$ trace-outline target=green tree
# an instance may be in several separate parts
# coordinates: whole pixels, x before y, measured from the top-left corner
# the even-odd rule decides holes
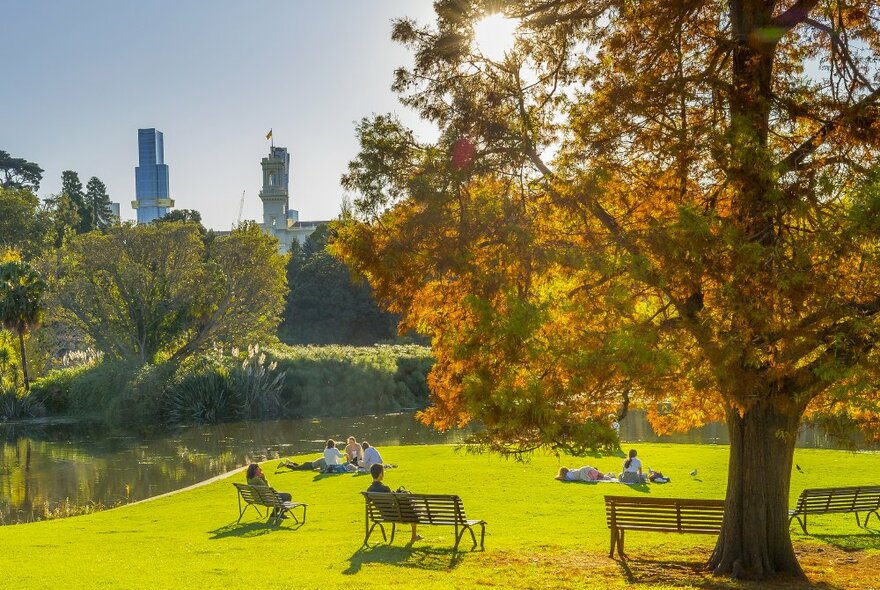
[[[97,229],[105,229],[111,225],[118,222],[114,217],[110,205],[110,198],[107,193],[105,184],[101,180],[96,177],[91,177],[87,184],[84,199],[84,209],[87,214],[83,226],[86,231],[91,231]]]
[[[254,227],[244,227],[225,236],[218,236],[206,247],[198,227],[193,224],[177,223],[113,226],[104,234],[93,232],[73,237],[64,252],[51,291],[61,318],[82,330],[92,338],[98,349],[111,357],[137,359],[145,363],[167,358],[181,359],[216,342],[241,344],[269,342],[278,323],[286,292],[284,277],[284,257],[277,253],[277,243]]]
[[[161,222],[179,222],[192,223],[202,225],[202,220],[201,215],[197,210],[187,209],[176,209],[166,213],[166,214],[157,220]]]
[[[326,248],[331,231],[328,225],[320,225],[306,240],[301,248],[298,243],[292,244],[287,270],[288,283],[290,288],[281,331],[292,344],[369,344],[393,338],[396,333],[396,317],[380,309],[375,300],[368,282],[354,280],[347,266],[328,252]]]
[[[2,182],[0,186],[9,189],[29,189],[35,193],[39,190],[40,183],[42,178],[43,169],[37,164],[21,158],[14,158],[6,151],[0,150],[0,174],[2,174]]]
[[[36,195],[28,188],[8,188],[0,187],[0,251],[11,248],[20,251],[26,260],[32,259],[39,255],[45,248],[49,239],[47,215],[40,208],[40,202]]]
[[[25,389],[29,391],[29,380],[24,338],[26,334],[39,325],[43,317],[44,309],[42,300],[46,285],[35,269],[27,263],[19,260],[8,260],[0,264],[0,325],[16,334],[19,341],[21,365]]]
[[[407,104],[440,128],[439,141],[423,145],[390,116],[366,120],[358,129],[362,148],[343,183],[360,194],[353,206],[359,220],[341,227],[335,246],[409,325],[431,336],[436,361],[430,377],[434,403],[424,417],[441,428],[480,419],[498,450],[520,450],[546,445],[578,451],[613,446],[608,417],[631,399],[647,407],[652,421],[662,432],[726,418],[731,441],[724,526],[709,565],[717,573],[764,578],[779,572],[803,575],[793,550],[786,515],[796,432],[803,417],[828,412],[854,421],[876,436],[880,430],[878,390],[880,358],[880,253],[877,248],[880,193],[878,113],[880,109],[880,5],[869,0],[832,1],[640,2],[529,0],[514,2],[439,0],[435,26],[398,21],[393,37],[414,49],[415,67],[397,71],[395,86]],[[515,42],[504,56],[488,57],[473,38],[473,23],[500,6],[518,22]]]
[[[86,199],[81,181],[77,172],[70,170],[66,170],[62,172],[62,184],[61,195],[65,195],[75,206],[79,220],[76,226],[77,233],[82,233],[90,231],[90,213],[86,203]]]
[[[55,196],[47,199],[45,212],[49,238],[56,249],[60,249],[68,242],[70,238],[78,233],[82,223],[79,207],[73,199],[63,192]]]

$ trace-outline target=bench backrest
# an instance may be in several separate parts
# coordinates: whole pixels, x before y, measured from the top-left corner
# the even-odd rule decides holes
[[[605,496],[607,525],[611,528],[622,528],[640,530],[651,530],[672,532],[717,534],[721,528],[724,510],[724,500],[669,498],[648,498],[628,496]]]
[[[461,499],[456,495],[421,494],[368,492],[361,492],[365,498],[367,515],[372,521],[406,523],[435,524],[462,524],[466,519]]]
[[[274,507],[281,503],[275,490],[268,486],[253,485],[237,483],[233,483],[240,493],[243,500],[247,503]]]
[[[821,513],[870,511],[880,509],[880,486],[855,486],[857,487],[823,488],[805,489],[800,494],[796,509],[797,513]]]

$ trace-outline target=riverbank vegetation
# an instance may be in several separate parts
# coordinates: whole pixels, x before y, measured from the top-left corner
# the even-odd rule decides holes
[[[154,500],[98,513],[47,522],[0,527],[0,566],[11,586],[23,589],[51,587],[78,588],[225,588],[257,578],[262,588],[470,588],[484,586],[501,589],[566,588],[685,588],[806,590],[817,584],[832,588],[871,588],[880,562],[880,527],[875,520],[867,529],[858,528],[849,514],[811,518],[809,536],[792,526],[795,549],[811,583],[783,579],[756,583],[725,581],[706,572],[704,565],[716,539],[709,535],[627,533],[628,560],[623,563],[608,558],[609,534],[605,521],[603,495],[608,494],[724,498],[729,446],[640,444],[640,458],[671,477],[671,483],[631,488],[621,484],[565,484],[552,479],[560,465],[577,466],[588,462],[606,472],[620,469],[621,456],[579,458],[535,454],[527,464],[488,455],[472,455],[447,446],[386,447],[381,449],[384,459],[400,466],[386,473],[386,481],[393,489],[401,485],[414,492],[460,494],[469,517],[487,520],[486,550],[452,553],[452,527],[423,527],[418,531],[426,538],[409,547],[402,530],[390,546],[375,532],[368,548],[361,547],[364,536],[364,507],[359,492],[366,489],[371,478],[352,474],[329,476],[308,472],[274,473],[276,462],[263,463],[270,484],[309,504],[307,523],[298,529],[290,519],[277,528],[255,518],[252,508],[240,523],[233,481],[244,481],[243,473]],[[792,500],[807,486],[872,484],[880,463],[878,454],[798,449],[794,458],[803,471],[792,473]],[[698,477],[687,475],[696,466]]]
[[[143,364],[135,360],[113,360],[105,357],[91,364],[56,370],[34,383],[32,397],[51,414],[100,415],[109,421],[135,425],[161,423],[209,423],[254,418],[273,418],[315,416],[353,416],[424,408],[428,401],[427,375],[433,363],[429,348],[416,345],[378,345],[370,347],[333,346],[289,346],[277,344],[267,350],[253,345],[246,350],[218,348],[180,363]]]

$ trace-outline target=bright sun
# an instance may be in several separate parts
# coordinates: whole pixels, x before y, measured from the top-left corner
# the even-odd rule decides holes
[[[509,18],[500,13],[493,13],[476,22],[473,28],[475,47],[483,57],[496,61],[503,59],[506,53],[513,47],[515,39],[515,32],[517,28],[517,20]]]

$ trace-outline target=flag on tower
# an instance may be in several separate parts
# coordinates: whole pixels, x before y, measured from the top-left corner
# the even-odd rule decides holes
[[[270,130],[266,135],[266,139],[268,140],[272,139],[273,135],[271,127]]]

